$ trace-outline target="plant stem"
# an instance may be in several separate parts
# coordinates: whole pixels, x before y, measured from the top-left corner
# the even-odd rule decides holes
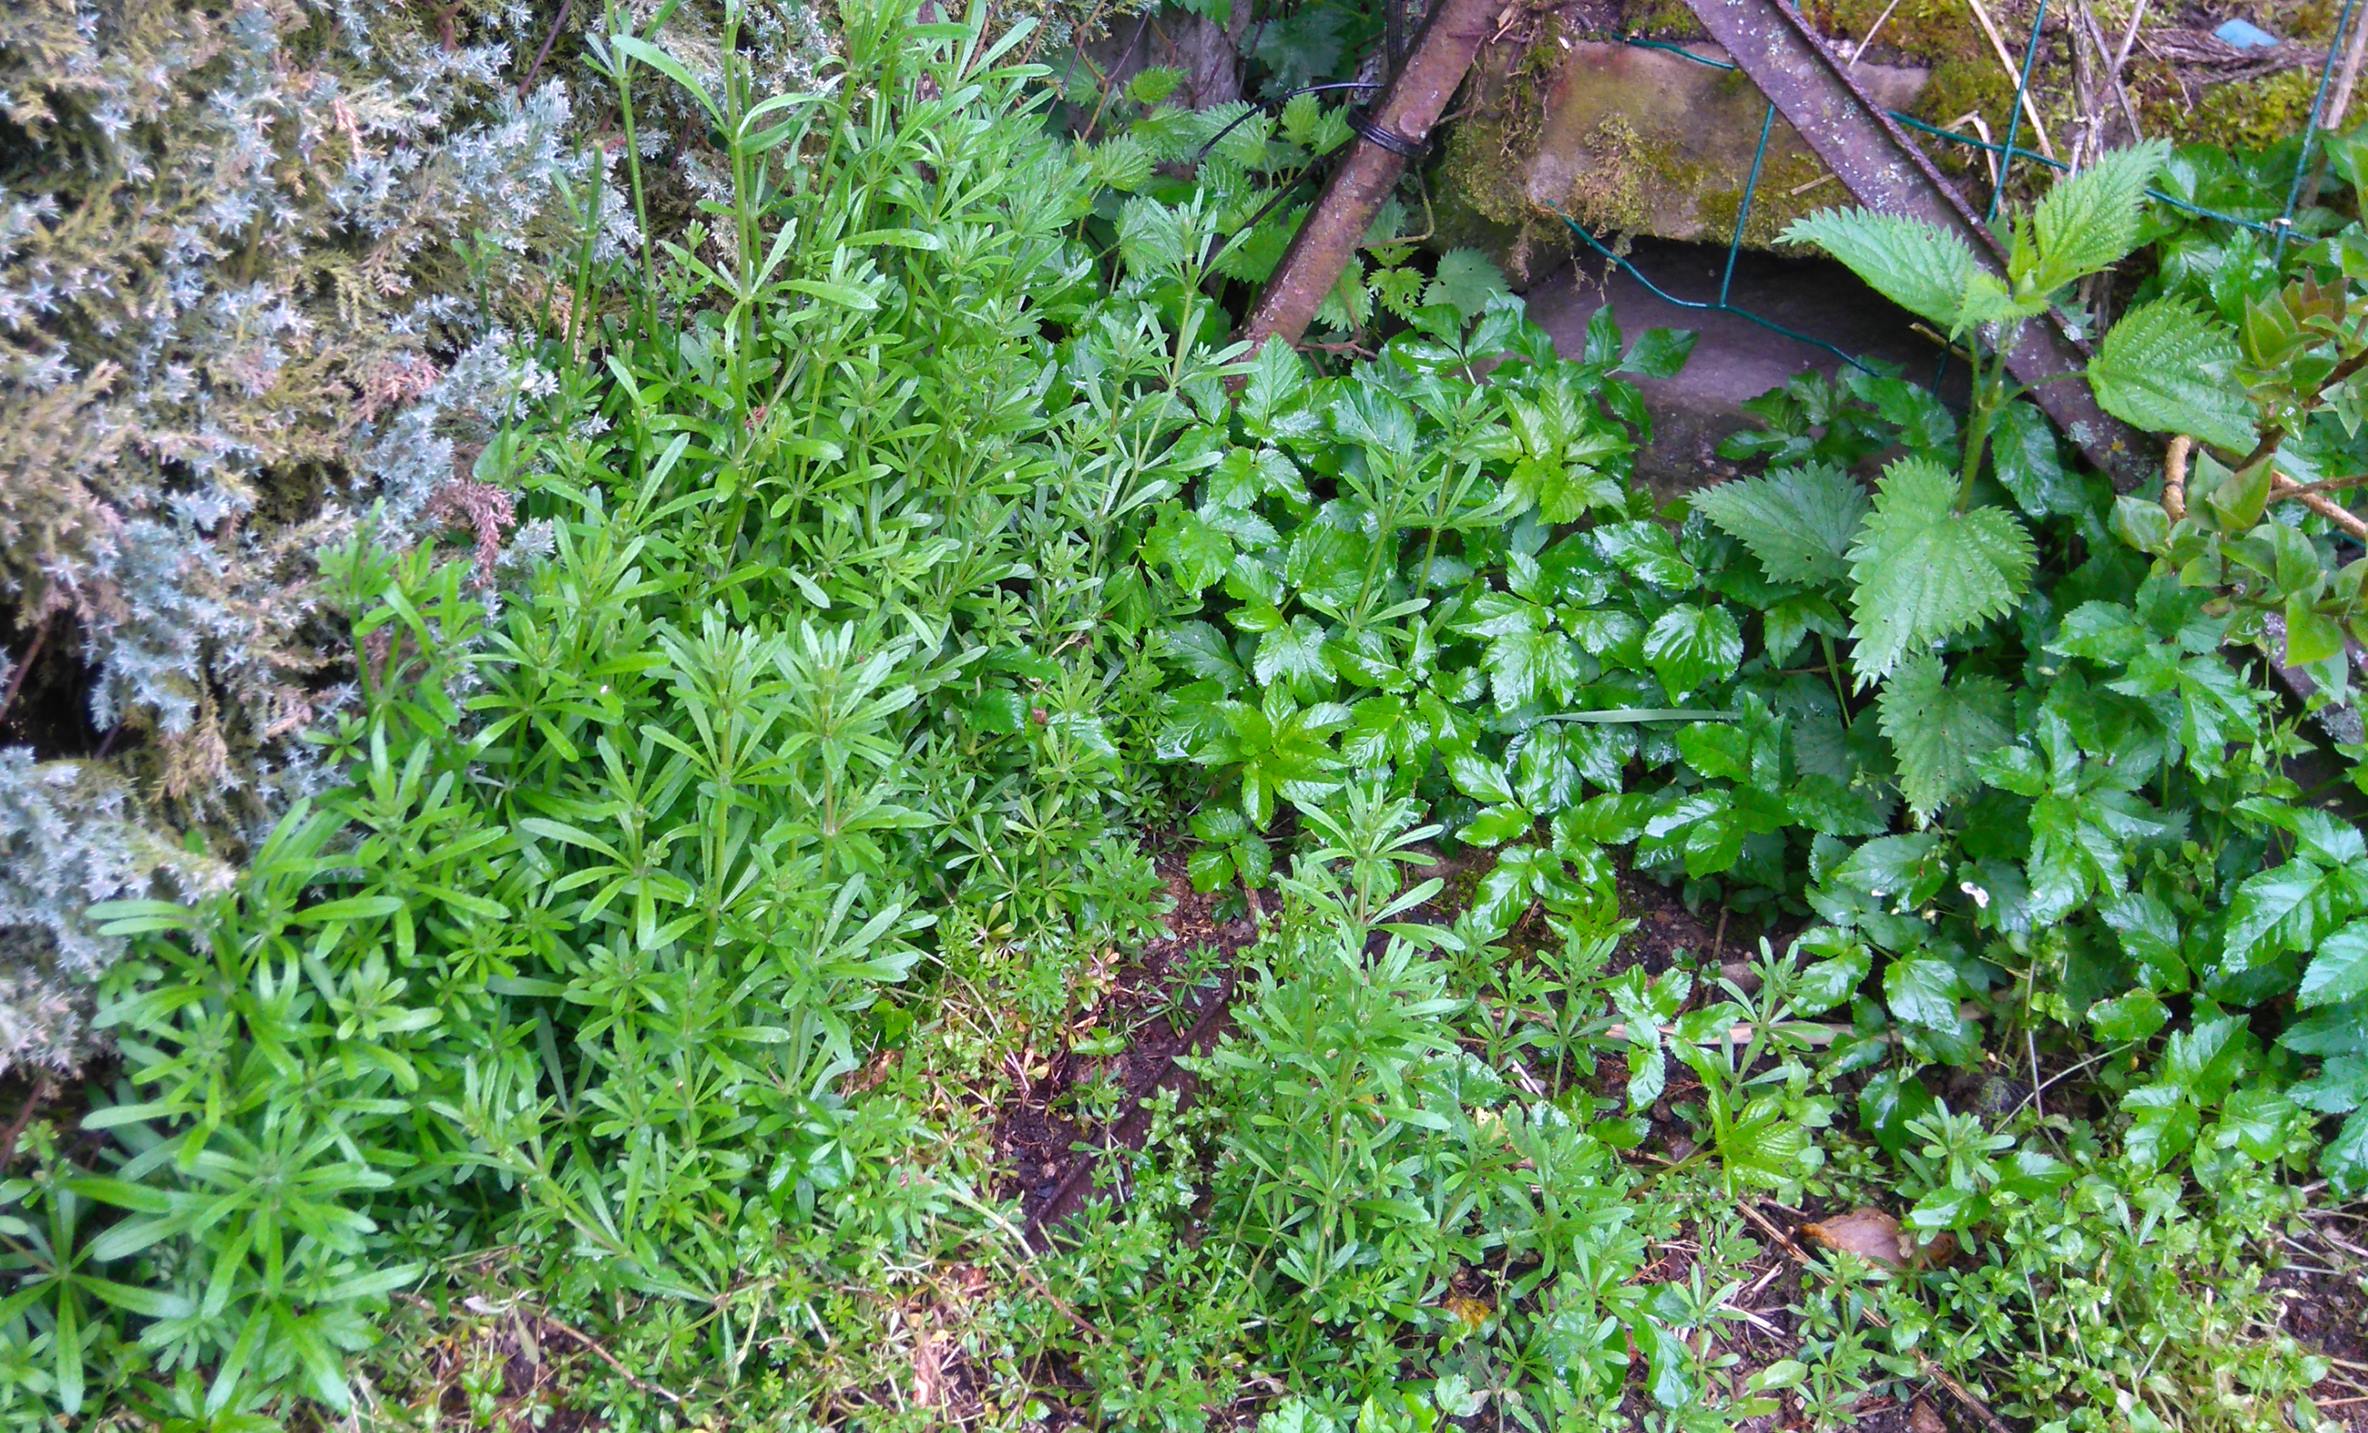
[[[1851,713],[1847,694],[1833,641],[1829,634],[1820,631],[1818,638],[1824,659],[1825,669],[1833,685],[1841,720],[1846,731],[1851,725]]]
[[[640,310],[645,334],[649,331],[649,306],[658,290],[647,205],[638,153],[633,105],[630,92],[630,61],[612,45],[609,49],[618,96],[620,119],[625,141],[625,158],[634,208],[643,268],[643,283],[635,298],[635,307]],[[610,36],[630,32],[628,28],[621,29],[619,7],[612,1],[609,13]]]
[[[1986,370],[1980,361],[1981,350],[1977,347],[1959,490],[1955,509],[1961,513],[1969,508],[1985,454],[1990,430],[2003,387],[2005,364],[2005,348],[2003,342],[1990,355],[1991,361]]]

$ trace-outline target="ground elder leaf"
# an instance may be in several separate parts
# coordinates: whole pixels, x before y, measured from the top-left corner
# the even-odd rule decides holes
[[[1643,655],[1672,701],[1711,682],[1732,675],[1743,656],[1740,629],[1732,613],[1722,606],[1702,606],[1680,603],[1661,615],[1644,634]]]

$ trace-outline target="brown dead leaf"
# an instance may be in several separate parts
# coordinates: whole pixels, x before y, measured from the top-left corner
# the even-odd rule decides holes
[[[1801,1230],[1802,1238],[1833,1250],[1850,1253],[1872,1264],[1896,1271],[1907,1267],[1913,1248],[1903,1237],[1898,1221],[1887,1213],[1873,1208],[1859,1208],[1831,1219],[1807,1224]]]
[[[1952,1261],[1958,1249],[1954,1236],[1944,1233],[1928,1244],[1919,1245],[1889,1213],[1864,1206],[1832,1219],[1803,1225],[1801,1238],[1834,1250],[1850,1253],[1872,1264],[1894,1271],[1940,1267]]]
[[[1909,1433],[1948,1433],[1946,1425],[1930,1403],[1919,1400],[1913,1405],[1908,1420]]]

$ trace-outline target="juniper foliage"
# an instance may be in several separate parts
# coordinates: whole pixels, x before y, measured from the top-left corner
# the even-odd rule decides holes
[[[366,502],[384,498],[401,532],[458,471],[520,379],[501,328],[533,311],[536,280],[523,260],[562,225],[561,182],[586,163],[571,135],[568,87],[546,78],[520,95],[518,55],[549,23],[526,5],[427,7],[382,0],[248,0],[212,7],[153,0],[27,0],[0,12],[0,630],[19,661],[1,731],[0,846],[0,1066],[73,1057],[79,987],[114,953],[78,916],[80,906],[111,895],[192,893],[220,864],[182,851],[186,839],[228,858],[319,777],[304,732],[345,697],[345,660],[318,610],[315,552],[347,531]]]

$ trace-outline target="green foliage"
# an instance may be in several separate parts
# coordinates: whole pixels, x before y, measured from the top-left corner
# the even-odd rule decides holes
[[[777,16],[602,17],[588,65],[611,83],[628,201],[589,188],[522,361],[533,373],[475,461],[464,513],[497,520],[483,565],[409,537],[400,508],[323,551],[317,583],[357,659],[353,704],[315,732],[325,783],[274,826],[233,888],[106,904],[48,932],[128,943],[100,1017],[120,1048],[65,1136],[36,1118],[0,1195],[0,1410],[205,1426],[589,1418],[619,1426],[1276,1428],[1837,1426],[1946,1382],[2043,1428],[2305,1426],[2317,1362],[2274,1327],[2263,1220],[2368,1184],[2368,893],[2361,836],[2291,775],[2304,728],[2222,650],[2257,630],[2228,573],[2268,574],[2294,651],[2332,653],[2346,621],[2319,530],[2275,519],[2260,466],[2198,463],[2197,514],[2115,515],[1995,362],[2012,326],[2136,244],[2156,150],[2109,157],[2012,222],[2008,282],[1976,278],[1936,231],[1842,216],[1810,227],[1973,346],[1972,414],[1880,372],[1787,384],[1727,450],[1770,470],[1662,511],[1628,481],[1646,413],[1625,377],[1673,373],[1691,340],[1595,324],[1560,354],[1474,255],[1418,256],[1388,215],[1327,313],[1361,360],[1329,371],[1281,344],[1247,355],[1221,337],[1288,237],[1295,174],[1346,134],[1320,102],[1188,112],[1175,73],[1137,74],[1083,140],[1054,132],[1032,33],[850,4],[834,64],[786,83]],[[2247,424],[2334,472],[2349,339],[2324,291],[2299,283],[2239,327]],[[1906,1261],[1781,1253],[1799,1303],[1771,1351],[1773,1200],[1897,1208]],[[2099,392],[2192,381],[2201,325],[2154,353],[2170,294],[2113,329]],[[1233,1001],[1190,1108],[1122,1055],[1156,1026],[1178,1038],[1216,998]],[[1085,1212],[1048,1241],[1019,1227],[1061,1173],[1034,1124],[1101,1157]],[[1652,910],[1653,942],[1620,909],[1650,882],[1718,923]],[[1794,941],[1720,963],[1757,925],[1808,914]],[[1207,892],[1150,944],[1178,875]],[[35,872],[51,897],[82,877],[73,858]],[[0,817],[38,832],[49,808],[18,799]]]
[[[2019,285],[2050,293],[2088,274],[2103,271],[2127,257],[2142,239],[2141,219],[2146,191],[2168,157],[2168,142],[2154,140],[2101,155],[2082,170],[2051,186],[2031,210],[2031,239],[2024,268],[2011,274]]]
[[[867,1259],[925,1238],[961,1181],[909,1161],[901,1191],[873,1183],[866,1143],[903,1127],[892,1096],[852,1108],[840,1087],[889,1030],[886,1000],[922,962],[979,962],[957,932],[998,924],[1034,956],[1017,1015],[1056,1018],[1071,1000],[1062,959],[1144,914],[1129,856],[1106,850],[1117,821],[1145,796],[1120,754],[1147,733],[1146,589],[1130,564],[1147,505],[1199,461],[1172,440],[1215,391],[1220,356],[1162,327],[1136,296],[1083,287],[1072,225],[1093,202],[1087,167],[1024,118],[1031,72],[954,33],[924,39],[888,13],[849,12],[846,89],[797,101],[799,122],[833,138],[825,168],[770,168],[781,137],[755,128],[744,76],[727,62],[717,116],[742,143],[736,209],[717,218],[739,255],[728,280],[685,242],[661,269],[680,321],[629,323],[548,341],[559,391],[497,449],[556,553],[490,615],[463,564],[358,538],[323,562],[364,661],[362,703],[330,739],[348,783],[296,808],[258,851],[237,893],[195,906],[119,902],[105,914],[139,952],[110,979],[102,1018],[124,1051],[126,1084],[89,1121],[116,1143],[72,1189],[122,1213],[78,1253],[157,1295],[125,1309],[144,1358],[202,1371],[207,1414],[267,1409],[289,1393],[347,1406],[346,1356],[369,1345],[388,1297],[456,1248],[512,1246],[567,1304],[711,1308],[754,1269],[779,1279],[801,1259]],[[893,183],[925,145],[942,191]],[[69,1322],[66,1285],[38,1300],[58,1328]],[[821,1253],[789,1254],[803,1229],[823,1231]],[[708,1314],[698,1341],[738,1336]]]
[[[1929,221],[1867,210],[1825,210],[1795,222],[1783,236],[1788,242],[1818,246],[1846,265],[1873,288],[1912,313],[1946,327],[1953,336],[1974,323],[1991,321],[1998,316],[1988,311],[2003,294],[1995,279],[1983,272],[1972,251],[1954,235]]]
[[[1852,635],[1855,640],[1854,664],[1861,686],[1887,674],[1910,652],[1928,652],[1933,644],[2009,612],[2026,588],[2036,559],[2032,542],[2013,515],[1997,507],[1958,510],[1955,482],[1937,463],[1909,458],[1885,470],[1873,506],[1850,550]]]
[[[2101,407],[2140,428],[2160,432],[2186,432],[2215,445],[2238,451],[2250,445],[2253,437],[2252,415],[2243,395],[2229,382],[2239,351],[2225,328],[2181,300],[2161,299],[2136,307],[2106,333],[2087,372]]]
[[[302,731],[341,701],[342,655],[313,617],[321,594],[310,553],[351,530],[360,494],[385,496],[409,532],[434,534],[433,494],[468,473],[455,448],[483,437],[517,390],[502,330],[536,312],[541,256],[567,232],[560,188],[601,182],[567,138],[571,104],[562,85],[519,86],[503,56],[532,42],[522,7],[348,5],[333,23],[302,7],[192,7],[150,0],[114,6],[35,0],[0,16],[0,94],[10,137],[0,161],[0,373],[11,411],[0,440],[0,623],[14,657],[0,710],[21,745],[0,761],[0,949],[0,1066],[71,1066],[82,1054],[90,983],[121,951],[80,919],[80,905],[115,895],[194,894],[193,874],[239,856],[281,809],[324,779]]]
[[[1717,485],[1698,493],[1693,504],[1710,521],[1745,545],[1773,581],[1809,585],[1836,585],[1849,573],[1849,553],[1868,506],[1863,490],[1850,476],[1830,464],[1779,468],[1766,475]]]
[[[1884,685],[1877,705],[1881,727],[1897,758],[1903,797],[1914,814],[1925,818],[1968,789],[1976,779],[1975,762],[2012,739],[2005,720],[2011,696],[2005,684],[1994,676],[1970,675],[1948,682],[1941,657],[1928,652],[1906,660]]]

